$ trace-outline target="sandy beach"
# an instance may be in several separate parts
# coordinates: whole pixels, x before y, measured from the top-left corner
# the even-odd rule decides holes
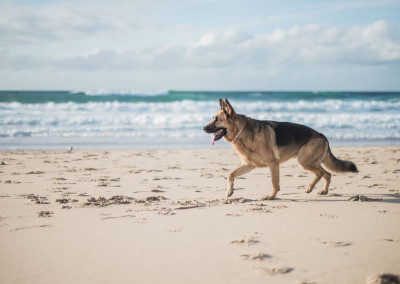
[[[329,194],[325,196],[316,195],[323,183],[319,183],[311,194],[304,193],[313,176],[299,167],[295,159],[281,165],[281,190],[274,201],[261,201],[261,197],[271,192],[269,169],[258,169],[236,180],[234,196],[225,199],[226,175],[241,163],[233,149],[220,149],[76,151],[0,151],[0,283],[7,283],[374,283],[371,274],[400,274],[400,147],[336,147],[332,149],[335,157],[354,161],[360,172],[356,174],[333,175]]]

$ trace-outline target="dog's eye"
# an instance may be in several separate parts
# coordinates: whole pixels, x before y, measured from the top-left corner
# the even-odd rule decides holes
[[[219,119],[218,117],[215,117],[215,118],[216,123]]]

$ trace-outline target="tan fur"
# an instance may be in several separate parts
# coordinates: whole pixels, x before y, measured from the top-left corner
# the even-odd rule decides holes
[[[263,199],[274,199],[280,189],[279,182],[279,170],[280,164],[296,156],[300,166],[306,170],[314,173],[315,177],[307,187],[306,192],[310,193],[322,177],[325,181],[323,189],[317,194],[327,194],[332,175],[320,165],[322,164],[326,165],[333,170],[340,171],[358,171],[352,162],[337,160],[330,151],[328,142],[324,136],[315,131],[310,139],[304,144],[290,144],[290,146],[278,146],[276,142],[276,133],[272,127],[267,124],[255,125],[255,121],[242,115],[236,114],[229,101],[220,99],[221,110],[216,113],[212,121],[203,129],[211,128],[216,129],[225,128],[227,133],[224,137],[225,141],[232,144],[233,149],[238,153],[243,163],[236,169],[228,174],[227,197],[232,196],[234,189],[234,179],[249,172],[258,167],[270,167],[272,186],[272,192],[268,195],[263,197]],[[345,163],[348,168],[352,164],[355,170],[344,167]],[[258,131],[254,131],[256,127],[259,127]]]

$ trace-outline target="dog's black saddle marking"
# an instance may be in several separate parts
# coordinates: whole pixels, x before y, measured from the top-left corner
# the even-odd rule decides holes
[[[296,145],[298,146],[303,145],[310,141],[315,136],[322,135],[311,128],[304,125],[296,124],[297,123],[283,122],[269,121],[269,123],[275,131],[276,140],[277,146],[285,146]]]

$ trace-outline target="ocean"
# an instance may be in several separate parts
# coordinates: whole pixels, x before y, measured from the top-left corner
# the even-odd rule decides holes
[[[400,92],[266,92],[244,91],[239,92],[189,91],[174,91],[147,93],[124,91],[99,91],[0,91],[0,150],[26,150],[67,149],[71,146],[75,149],[101,149],[204,148],[210,147],[210,136],[202,131],[203,126],[210,121],[215,112],[219,110],[218,98],[228,98],[237,112],[261,120],[288,121],[307,125],[327,136],[332,145],[400,145]],[[216,142],[216,147],[230,147],[227,143],[222,140]]]

